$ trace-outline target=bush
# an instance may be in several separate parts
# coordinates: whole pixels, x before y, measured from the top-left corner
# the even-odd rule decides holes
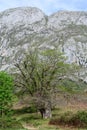
[[[75,114],[74,114],[70,112],[65,113],[61,115],[61,116],[50,120],[49,124],[56,125],[65,125],[77,127],[81,128],[79,127],[84,128],[86,128],[87,126],[87,112],[85,111],[79,111]]]
[[[14,112],[14,114],[19,114],[32,113],[37,112],[37,109],[35,107],[31,106],[29,107],[25,107],[21,109],[13,110]]]
[[[75,126],[82,127],[87,127],[87,112],[85,111],[79,111],[74,115],[73,115],[70,121],[70,124]]]
[[[7,73],[3,71],[0,71],[0,127],[5,128],[5,125],[6,127],[8,123],[12,121],[12,117],[11,119],[12,115],[12,110],[11,110],[14,99],[13,101],[14,97],[14,95],[13,90],[14,92],[14,87],[13,78]]]
[[[67,122],[69,122],[69,120],[72,114],[73,113],[69,111],[65,113],[58,116],[59,117],[53,118],[51,119],[49,123],[49,124],[56,125],[60,125],[58,124],[62,125],[66,125]]]
[[[10,128],[14,128],[12,129],[19,128],[23,128],[20,122],[18,121],[16,121],[16,119],[5,117],[4,119],[0,118],[0,130],[1,130],[2,127],[3,129]],[[3,125],[2,123],[3,121]]]

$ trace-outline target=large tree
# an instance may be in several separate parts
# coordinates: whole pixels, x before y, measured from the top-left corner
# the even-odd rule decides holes
[[[22,92],[24,93],[28,92],[33,98],[33,101],[36,106],[40,112],[43,118],[47,118],[51,117],[51,110],[52,106],[55,101],[55,98],[53,101],[53,95],[56,91],[58,89],[56,89],[60,81],[66,77],[67,76],[70,69],[71,68],[69,64],[66,63],[66,60],[63,54],[58,51],[58,49],[50,49],[42,50],[34,49],[30,48],[27,54],[25,54],[25,58],[21,62],[16,64],[16,66],[18,69],[18,73],[15,82],[16,86],[21,87]]]

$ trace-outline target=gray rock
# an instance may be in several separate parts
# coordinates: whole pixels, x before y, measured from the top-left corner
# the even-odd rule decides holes
[[[0,13],[0,70],[13,71],[14,69],[14,64],[22,58],[24,54],[28,49],[30,45],[38,45],[39,48],[52,48],[55,46],[60,48],[62,52],[64,52],[67,57],[68,55],[68,59],[67,62],[72,63],[72,62],[76,63],[84,68],[85,68],[81,73],[81,77],[86,74],[87,62],[87,12],[83,12],[63,11],[59,11],[55,13],[50,16],[45,15],[40,9],[32,7],[19,7],[21,8],[16,8],[7,10]],[[83,80],[87,79],[86,75]]]

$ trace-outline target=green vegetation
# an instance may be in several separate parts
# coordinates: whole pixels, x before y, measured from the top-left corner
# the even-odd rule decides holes
[[[49,124],[56,125],[61,125],[66,126],[64,125],[71,126],[72,126],[80,128],[87,128],[87,112],[85,111],[78,111],[75,113],[73,113],[69,111],[67,111],[67,112],[62,114],[55,118],[50,120]]]
[[[15,65],[16,66],[19,73],[15,73],[14,77],[5,72],[0,72],[0,130],[9,130],[26,130],[29,128],[39,130],[70,130],[74,128],[73,130],[76,130],[81,128],[82,130],[87,128],[87,113],[86,109],[84,110],[79,111],[78,107],[75,112],[74,110],[76,104],[74,104],[74,109],[70,110],[72,106],[75,102],[75,100],[77,104],[84,103],[80,105],[85,105],[84,104],[86,100],[82,100],[87,97],[86,96],[86,91],[85,93],[85,97],[83,93],[86,88],[87,84],[79,79],[79,82],[70,79],[73,75],[74,77],[74,72],[78,72],[77,66],[73,65],[70,65],[66,63],[66,59],[63,54],[58,51],[57,49],[53,49],[39,50],[35,48],[29,50],[29,51],[25,56],[23,60]],[[15,98],[14,91],[20,99],[26,102],[27,106],[28,107],[24,106],[20,109],[15,109],[14,111],[13,102]],[[64,103],[66,106],[67,104],[66,108],[70,107],[70,109],[65,109]],[[58,100],[60,97],[60,104],[58,104]],[[16,92],[13,90],[17,88]],[[28,99],[28,101],[26,100],[24,99]]]
[[[22,114],[29,113],[33,113],[37,112],[37,111],[36,107],[32,106],[28,107],[27,108],[25,107],[21,109],[13,110],[14,112],[14,114]]]
[[[74,81],[70,79],[63,79],[62,82],[61,81],[59,87],[60,85],[60,89],[62,89],[62,90],[67,92],[71,94],[78,93],[80,93],[84,91],[87,87],[87,83],[83,81],[79,80],[78,82],[76,81]]]
[[[12,113],[11,108],[13,100],[13,80],[11,76],[5,72],[0,72],[0,127],[3,127],[1,128],[7,127],[8,124],[11,120],[11,115]]]
[[[19,121],[23,124],[27,124],[27,126],[28,126],[33,129],[33,128],[35,129],[36,127],[36,130],[86,130],[87,128],[87,111],[82,111],[84,110],[77,111],[76,109],[74,112],[72,108],[72,112],[69,107],[66,107],[66,109],[63,107],[60,108],[55,109],[51,112],[53,113],[53,117],[50,119],[42,119],[40,115],[40,113],[28,113],[20,114],[19,117]]]
[[[30,48],[28,53],[25,56],[25,57],[22,62],[18,64],[17,62],[16,66],[17,68],[20,73],[17,74],[15,82],[15,85],[21,88],[22,88],[20,94],[21,92],[21,95],[25,93],[29,93],[33,99],[33,103],[35,106],[40,112],[42,116],[42,118],[51,118],[51,108],[52,108],[55,103],[56,105],[55,98],[54,100],[50,100],[53,99],[53,95],[55,95],[55,92],[60,81],[61,83],[64,78],[69,76],[69,73],[72,73],[73,67],[65,62],[66,59],[62,53],[58,51],[59,50],[55,48],[53,49],[47,49],[43,51],[39,50],[36,48]],[[18,75],[18,79],[17,77]]]
[[[14,92],[13,94],[14,86],[13,88],[14,84],[13,79],[8,73],[2,71],[1,73],[0,71],[0,129],[3,128],[1,129],[12,128],[22,128],[21,124],[15,120],[12,116],[13,113],[12,109],[12,105],[14,100]]]
[[[26,130],[28,129],[17,128],[19,129],[7,128],[5,130]],[[4,130],[4,129],[0,129],[0,130]]]

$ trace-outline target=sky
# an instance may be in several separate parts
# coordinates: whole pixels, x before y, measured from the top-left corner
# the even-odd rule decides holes
[[[64,10],[77,11],[87,11],[87,0],[0,0],[0,12],[10,8],[21,7],[27,7],[25,6],[33,7],[37,7],[42,10],[45,14],[49,15],[60,10]]]

